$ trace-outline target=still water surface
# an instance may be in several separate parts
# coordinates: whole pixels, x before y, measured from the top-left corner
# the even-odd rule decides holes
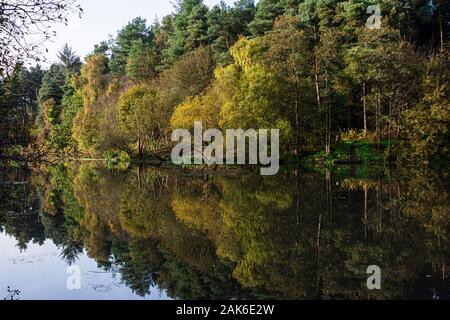
[[[0,285],[4,291],[6,284],[13,288],[20,288],[24,290],[17,296],[24,300],[35,299],[42,300],[46,299],[57,300],[98,300],[111,299],[115,300],[136,299],[150,299],[155,300],[164,299],[168,297],[156,288],[151,288],[153,293],[143,297],[136,296],[129,287],[123,284],[120,274],[106,271],[99,267],[94,259],[89,258],[85,251],[80,253],[76,263],[82,271],[82,283],[81,290],[68,290],[66,283],[70,275],[67,271],[68,265],[61,257],[61,250],[50,240],[46,240],[43,244],[29,243],[26,250],[22,250],[16,246],[17,242],[15,238],[1,233],[0,238],[1,257],[0,262],[0,272],[1,276]]]
[[[8,297],[7,287],[21,291],[13,298],[24,299],[317,299],[449,299],[450,218],[449,176],[445,173],[422,170],[369,170],[362,168],[341,168],[332,172],[323,171],[285,170],[275,177],[264,177],[246,171],[223,174],[200,174],[168,170],[149,169],[124,171],[104,168],[93,164],[51,166],[37,171],[3,168],[0,183],[0,299]],[[382,291],[367,290],[367,267],[378,265],[382,271]],[[68,290],[68,266],[78,266],[81,271],[81,290]]]

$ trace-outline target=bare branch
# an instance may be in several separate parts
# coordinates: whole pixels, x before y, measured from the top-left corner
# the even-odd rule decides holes
[[[32,60],[39,62],[45,60],[43,57],[44,44],[57,34],[51,27],[56,23],[63,23],[67,24],[69,15],[74,14],[78,14],[80,18],[84,10],[80,6],[76,4],[76,0],[0,0],[0,76],[4,73],[8,73],[17,61]]]

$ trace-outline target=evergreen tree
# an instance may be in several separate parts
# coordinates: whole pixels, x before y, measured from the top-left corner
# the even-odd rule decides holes
[[[152,80],[156,75],[156,68],[158,63],[157,56],[155,50],[142,42],[142,40],[138,40],[133,43],[127,62],[126,69],[126,75],[132,80],[138,82],[143,82]]]
[[[154,36],[150,28],[146,24],[146,20],[138,17],[134,19],[118,32],[118,34],[111,47],[112,54],[109,63],[109,67],[114,75],[124,75],[128,57],[135,41],[141,40],[144,44],[152,47],[153,45]]]
[[[203,4],[202,0],[179,0],[176,9],[173,20],[173,33],[168,36],[169,47],[164,52],[164,65],[167,66],[171,65],[175,60],[184,54],[200,46],[208,43],[207,29],[208,31],[207,16],[208,10],[207,6]]]
[[[60,64],[53,64],[43,77],[42,81],[42,85],[39,91],[39,102],[42,103],[48,100],[52,99],[59,105],[61,102],[63,95],[63,88],[65,84],[66,74],[64,66]]]
[[[222,63],[230,62],[230,57],[228,50],[239,38],[241,36],[249,36],[250,34],[248,27],[248,24],[253,20],[255,12],[255,6],[253,0],[241,0],[236,2],[233,7],[229,7],[223,2],[219,5],[214,6],[208,13],[208,38],[215,53],[217,60]]]
[[[155,35],[155,47],[158,57],[161,62],[163,55],[170,46],[170,38],[173,33],[173,15],[168,15],[163,18],[160,24],[158,20],[152,25],[152,29]],[[163,65],[160,63],[157,68],[159,70],[163,69]]]
[[[58,52],[58,58],[60,62],[64,67],[66,71],[66,73],[79,73],[82,64],[80,58],[73,50],[68,44],[65,44],[63,48]]]
[[[106,41],[101,41],[100,43],[95,45],[92,53],[93,55],[98,54],[103,54],[104,56],[108,56],[110,50],[110,46],[108,42]]]
[[[249,24],[249,28],[251,32],[254,36],[258,36],[262,35],[266,32],[271,30],[276,18],[281,15],[285,13],[285,8],[282,0],[260,0],[257,5],[256,13],[253,21]]]

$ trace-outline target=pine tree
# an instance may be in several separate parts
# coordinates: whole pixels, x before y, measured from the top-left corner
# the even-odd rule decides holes
[[[39,102],[42,103],[48,100],[53,99],[57,105],[60,105],[63,95],[63,87],[65,83],[66,77],[65,67],[60,64],[53,64],[43,77],[42,81],[42,85],[39,91]]]
[[[255,6],[253,0],[241,0],[232,7],[230,7],[223,3],[215,6],[208,12],[208,41],[210,42],[219,63],[225,64],[230,62],[231,60],[228,50],[239,38],[241,36],[249,36],[250,34],[248,24],[253,20],[255,12]]]
[[[271,30],[276,18],[281,15],[285,13],[285,8],[282,0],[262,0],[257,3],[257,8],[254,20],[249,24],[249,28],[252,34],[255,36],[263,35],[266,32]]]
[[[128,57],[132,49],[134,41],[141,40],[146,45],[152,47],[153,45],[154,36],[150,28],[146,24],[146,20],[138,17],[134,19],[118,32],[118,34],[111,48],[112,55],[108,65],[114,75],[124,75]]]
[[[126,68],[126,75],[134,81],[139,82],[147,82],[155,78],[156,74],[156,68],[158,63],[157,56],[155,50],[142,42],[142,40],[136,40],[133,44],[128,57]]]
[[[66,73],[79,73],[82,64],[80,58],[73,50],[68,44],[65,44],[63,48],[58,52],[58,58],[60,62],[64,67],[66,71]]]
[[[207,32],[208,28],[207,19],[208,8],[203,4],[202,0],[179,0],[173,20],[173,33],[170,34],[168,39],[169,47],[164,52],[164,60],[163,62],[166,67],[172,64],[174,61],[185,53],[189,52],[198,47],[208,43],[208,39]]]

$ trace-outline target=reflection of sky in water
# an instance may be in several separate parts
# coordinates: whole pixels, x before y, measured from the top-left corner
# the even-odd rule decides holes
[[[125,285],[121,283],[120,275],[105,271],[98,267],[96,262],[83,253],[75,263],[82,270],[82,290],[67,290],[66,283],[69,276],[66,272],[68,264],[60,258],[60,251],[49,239],[41,246],[32,243],[28,244],[27,250],[21,252],[15,239],[0,232],[0,301],[7,295],[7,286],[21,291],[20,300],[36,299],[43,300],[47,299],[58,300],[121,300],[142,299],[136,295]],[[166,295],[156,288],[152,288],[150,296],[144,298],[155,300],[167,299]]]

